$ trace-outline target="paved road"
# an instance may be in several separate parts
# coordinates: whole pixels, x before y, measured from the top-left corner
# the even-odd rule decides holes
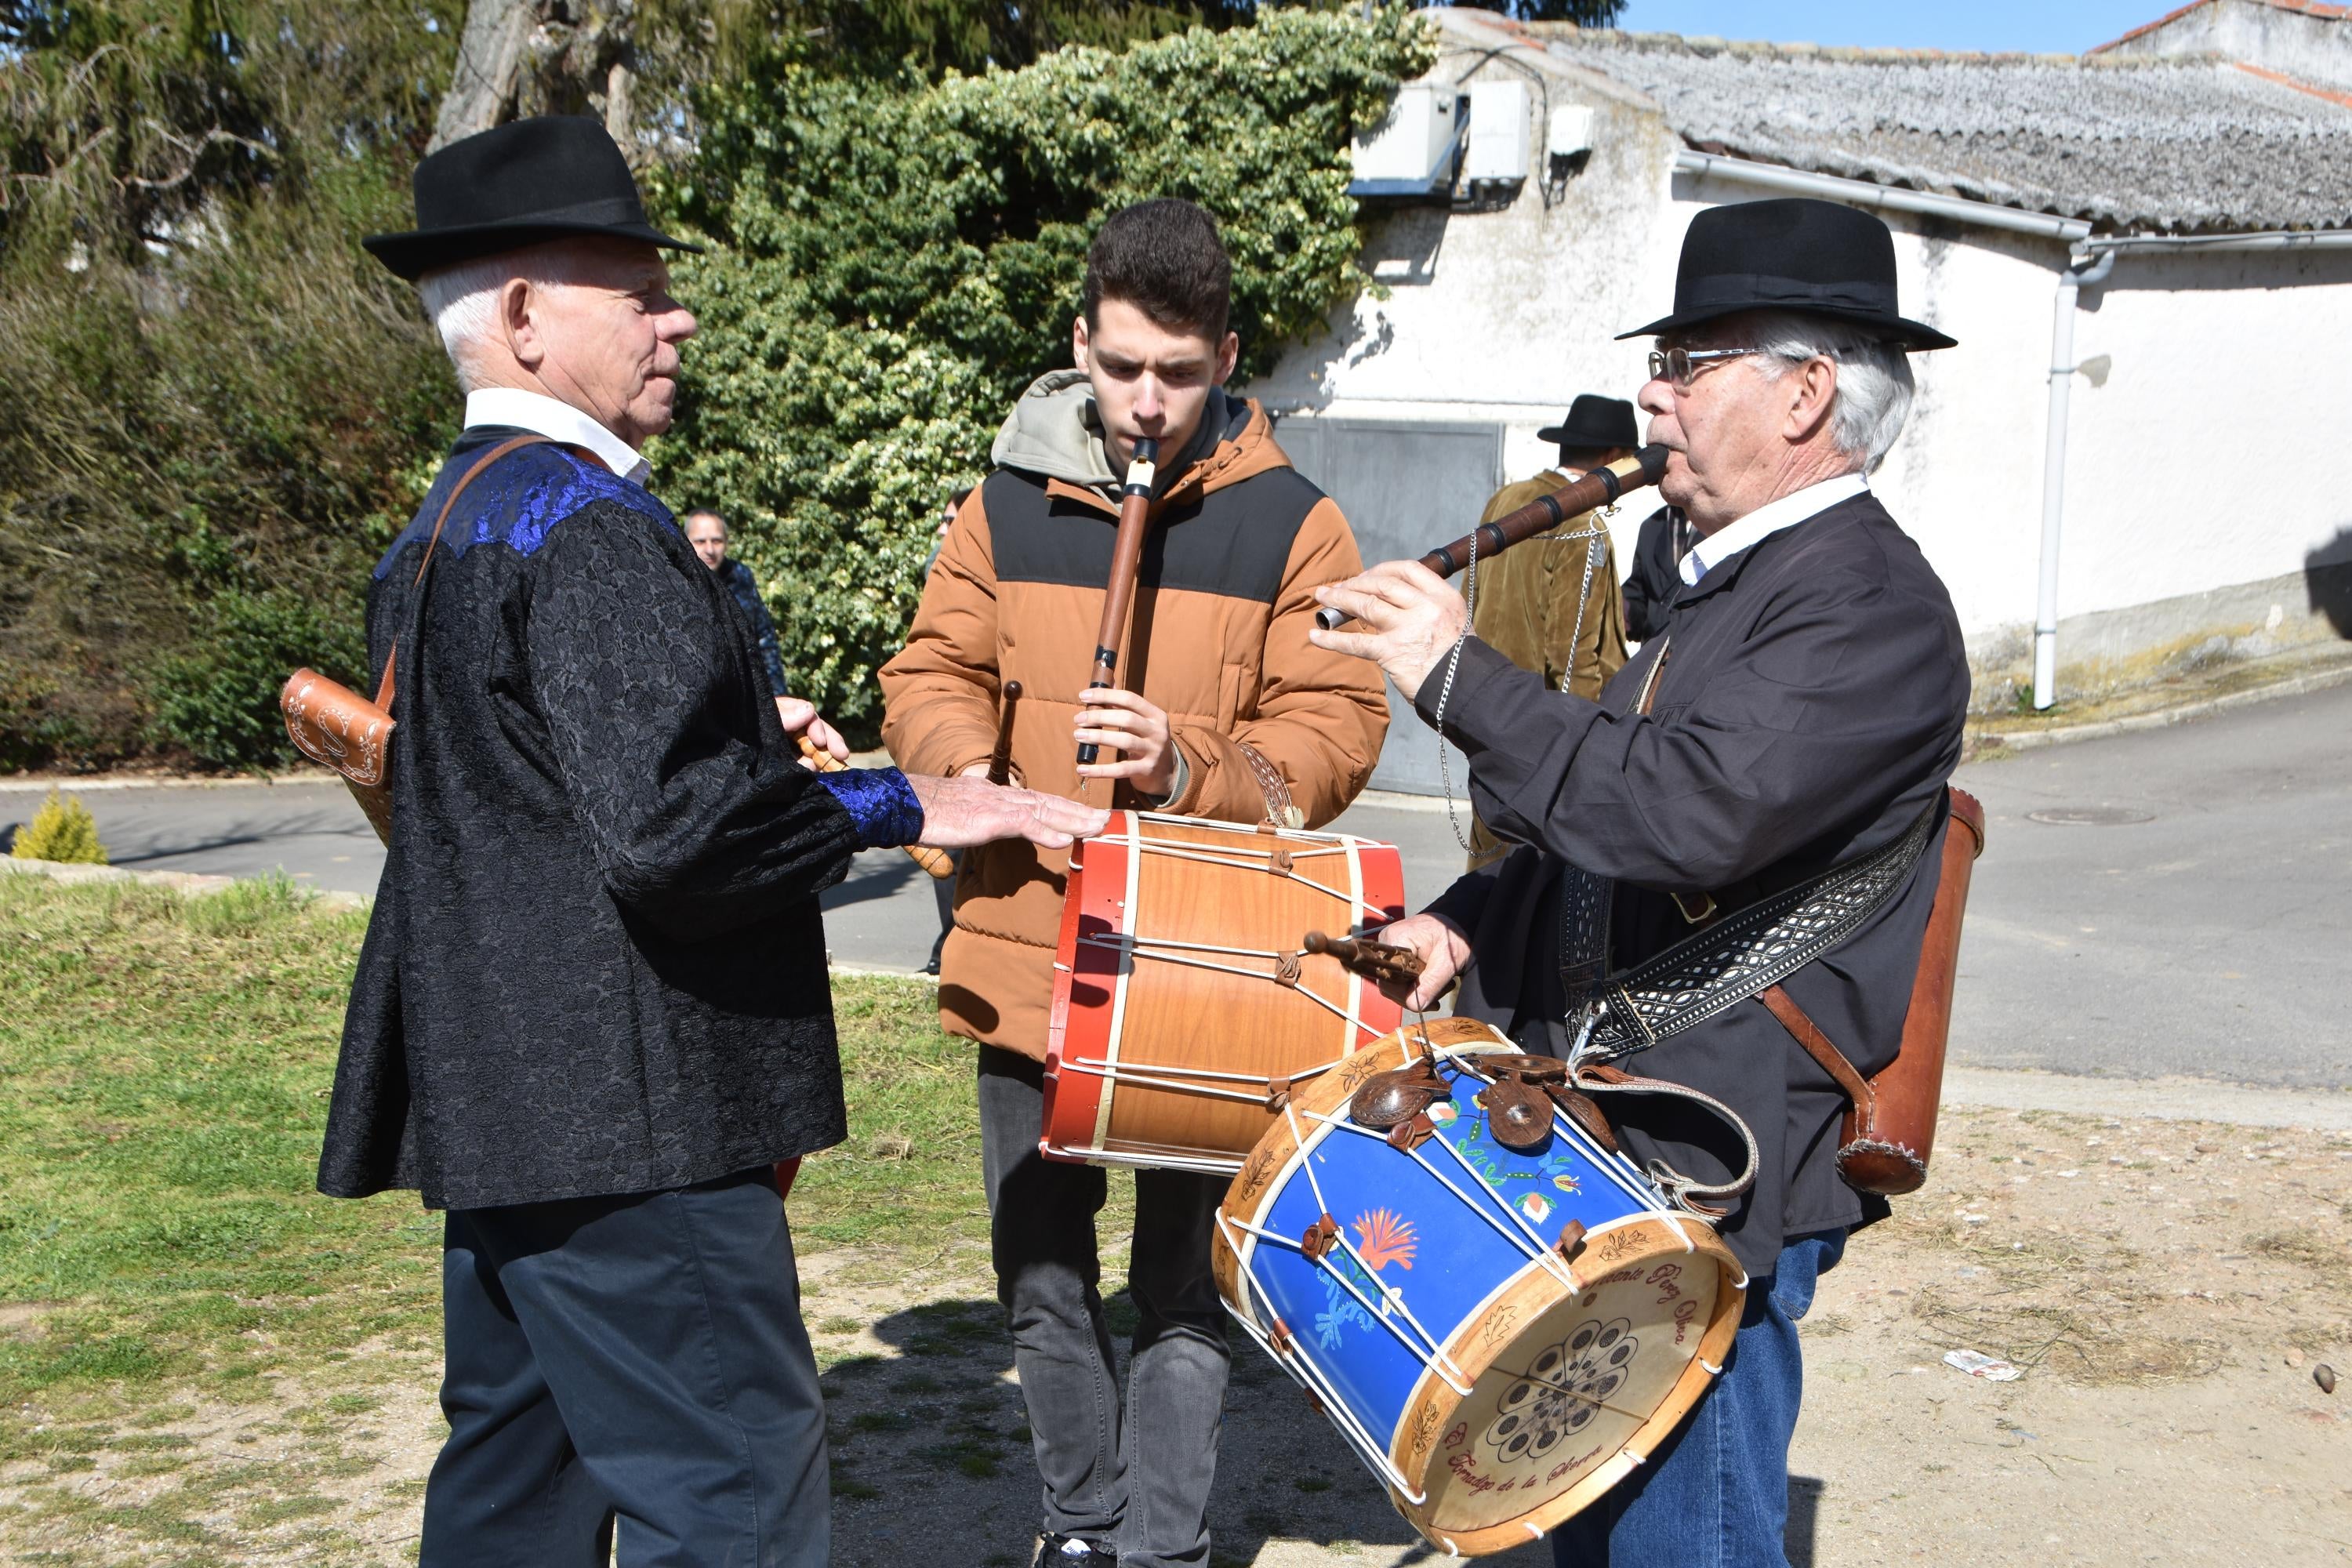
[[[2341,1003],[2352,914],[2352,687],[2342,687],[2156,731],[2051,748],[1965,769],[1959,781],[1986,802],[1990,846],[1976,874],[1954,1028],[1953,1058],[1963,1065],[2146,1079],[2181,1074],[2271,1088],[2352,1088],[2352,1026]],[[338,784],[91,790],[84,796],[118,865],[249,875],[278,868],[313,887],[372,892],[383,858],[371,833]],[[938,927],[930,883],[902,855],[861,855],[849,879],[825,897],[828,939],[837,963],[908,970],[921,964]],[[1442,889],[1462,859],[1442,809],[1374,803],[1354,807],[1339,826],[1401,846],[1415,904]],[[2033,819],[2032,812],[2137,817],[2116,826],[2067,826]],[[28,815],[37,796],[0,791],[0,820]]]

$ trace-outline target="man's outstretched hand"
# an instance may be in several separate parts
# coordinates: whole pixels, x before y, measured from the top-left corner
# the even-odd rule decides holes
[[[1017,837],[1046,847],[1065,847],[1076,839],[1099,832],[1108,823],[1108,812],[1051,795],[987,783],[984,778],[907,774],[907,780],[925,812],[920,844],[940,848],[960,848]]]

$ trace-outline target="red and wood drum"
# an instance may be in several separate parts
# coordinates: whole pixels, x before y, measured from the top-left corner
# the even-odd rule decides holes
[[[1307,1080],[1399,1027],[1402,1007],[1333,957],[1302,951],[1305,933],[1364,934],[1402,917],[1405,889],[1395,847],[1347,835],[1285,830],[1147,813],[1114,812],[1106,831],[1073,849],[1057,951],[1045,1071],[1042,1152],[1068,1161],[1232,1173],[1273,1124],[1279,1099],[1293,1080]]]

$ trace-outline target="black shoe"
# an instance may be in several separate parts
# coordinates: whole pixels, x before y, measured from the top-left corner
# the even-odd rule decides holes
[[[1118,1555],[1114,1550],[1103,1544],[1047,1533],[1043,1540],[1033,1568],[1118,1568]]]

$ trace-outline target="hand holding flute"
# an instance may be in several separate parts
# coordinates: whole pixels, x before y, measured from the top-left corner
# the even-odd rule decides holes
[[[1307,638],[1317,647],[1375,660],[1409,701],[1456,646],[1468,621],[1465,602],[1444,579],[1469,564],[1474,548],[1482,560],[1508,546],[1549,531],[1579,513],[1608,503],[1627,490],[1655,482],[1664,470],[1666,449],[1654,444],[1615,464],[1591,471],[1566,488],[1433,551],[1416,562],[1385,562],[1349,580],[1317,590],[1323,609]],[[1362,623],[1359,629],[1336,630],[1351,617]]]

